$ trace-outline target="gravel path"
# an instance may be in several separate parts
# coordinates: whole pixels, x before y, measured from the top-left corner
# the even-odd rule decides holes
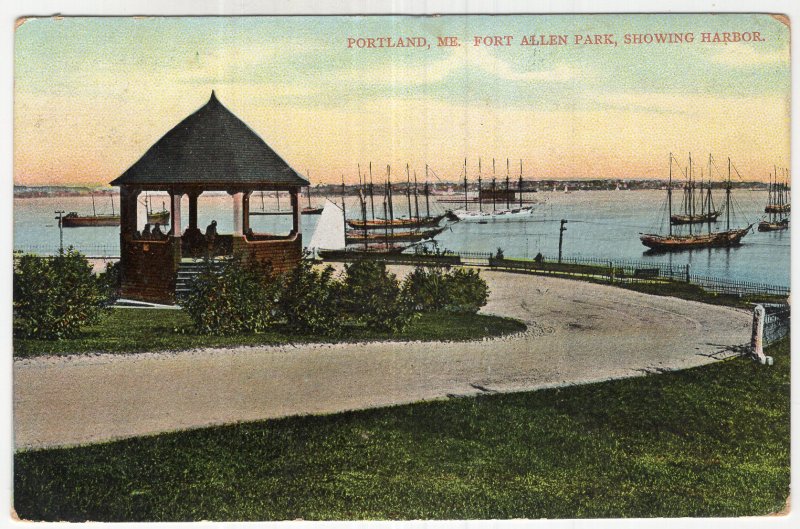
[[[383,343],[206,349],[182,352],[35,358],[14,361],[14,409],[15,441],[18,449],[81,444],[202,426],[302,414],[318,414],[486,392],[508,392],[590,382],[694,366],[714,361],[725,348],[749,341],[750,315],[745,311],[644,294],[579,281],[483,271],[492,293],[484,312],[523,319],[530,327],[525,333],[497,339],[463,343],[390,342]]]

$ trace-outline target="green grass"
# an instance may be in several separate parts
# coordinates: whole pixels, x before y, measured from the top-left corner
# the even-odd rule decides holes
[[[769,351],[776,363],[771,368],[740,358],[679,372],[534,392],[463,398],[325,416],[307,416],[188,431],[76,448],[16,453],[14,464],[15,509],[22,519],[128,521],[320,519],[444,519],[735,516],[761,515],[782,510],[789,491],[789,341],[785,340]]]
[[[297,335],[277,325],[273,331],[257,334],[244,334],[221,337],[194,334],[188,315],[181,310],[116,308],[111,310],[101,323],[84,329],[78,338],[54,341],[15,338],[14,343],[14,357],[73,354],[93,352],[128,353],[148,351],[181,350],[203,347],[231,347],[241,345],[275,345],[293,343],[334,341],[317,335]],[[458,315],[446,313],[424,314],[417,319],[403,332],[394,334],[372,330],[365,327],[352,326],[347,328],[341,340],[355,341],[397,340],[450,341],[463,341],[503,335],[526,330],[525,324],[515,319],[479,314]]]

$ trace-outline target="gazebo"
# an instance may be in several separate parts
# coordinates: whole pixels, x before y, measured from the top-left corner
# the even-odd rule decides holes
[[[121,231],[120,235],[122,296],[131,299],[163,303],[174,303],[177,272],[183,261],[204,257],[224,257],[236,255],[245,260],[254,260],[269,264],[273,272],[278,273],[291,269],[302,257],[302,242],[298,194],[301,188],[310,183],[294,170],[249,127],[220,103],[213,91],[209,101],[201,108],[183,120],[147,150],[143,156],[110,184],[120,187]],[[281,236],[254,232],[250,229],[249,198],[253,191],[287,191],[291,198],[292,228],[290,234]],[[203,233],[198,226],[198,198],[204,191],[225,191],[232,197],[233,234]],[[138,197],[144,191],[165,191],[169,193],[171,212],[169,229],[166,234],[152,233],[146,228],[139,232]],[[181,198],[188,195],[188,228],[181,234]]]

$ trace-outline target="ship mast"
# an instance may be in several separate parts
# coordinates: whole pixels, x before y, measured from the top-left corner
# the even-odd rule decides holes
[[[672,219],[671,221],[672,213],[672,154],[670,151],[669,158],[669,172],[668,195],[668,215],[669,235],[672,236]]]
[[[467,160],[465,157],[464,168],[464,188],[465,206],[465,210],[468,210],[468,194],[467,173]]]
[[[491,188],[492,194],[492,207],[493,211],[496,211],[496,173],[495,160],[493,157],[493,175]]]
[[[341,202],[342,206],[343,216],[346,219],[345,195],[345,186],[344,177],[342,173],[341,178],[342,183],[341,190]]]
[[[310,176],[310,172],[307,168],[307,177],[309,181],[309,185],[307,188],[307,190],[308,208],[311,209],[311,189],[310,180],[311,182]],[[359,180],[361,179],[360,166],[359,167]]]
[[[506,190],[505,188],[506,196],[506,209],[510,209],[510,201],[509,192],[510,188],[509,183],[509,160],[507,157],[507,171],[505,185],[506,183]]]
[[[426,217],[430,218],[429,199],[429,194],[428,171],[428,166],[426,163],[425,170],[425,185],[424,190],[426,206]]]
[[[520,169],[519,184],[518,188],[519,198],[519,205],[521,209],[523,203],[522,190],[522,161],[520,158]]]
[[[369,178],[370,176],[369,185],[370,202],[371,208],[372,220],[375,220],[374,194],[373,191],[374,187],[373,182],[372,175],[371,160],[369,163]]]
[[[365,252],[368,250],[368,240],[367,221],[367,217],[366,198],[363,187],[359,187],[359,200],[361,208],[361,211],[363,226],[364,248]],[[360,174],[360,166],[359,168],[359,176]]]
[[[409,164],[407,163],[406,169],[407,175],[407,179],[406,194],[407,200],[408,214],[409,220],[412,216],[411,197],[410,183],[410,179]]]
[[[692,164],[691,153],[689,153],[688,180],[688,192],[687,201],[689,212],[688,211],[689,219],[688,227],[689,229],[689,234],[692,235],[692,222],[691,222],[694,212],[694,185],[692,179]]]
[[[482,184],[481,163],[481,159],[479,156],[479,162],[478,185],[478,191],[479,209],[482,213]]]
[[[416,171],[415,170],[414,177],[414,191],[415,213],[415,217],[417,221],[417,229],[419,230],[421,226],[420,223],[419,205],[418,196],[418,187]]]
[[[730,211],[731,203],[730,205],[731,187],[731,164],[730,157],[728,157],[728,179],[726,185],[726,231],[730,231]]]
[[[392,233],[392,239],[394,239],[394,207],[392,193],[392,166],[387,164],[386,169],[386,193],[389,198],[389,227]]]

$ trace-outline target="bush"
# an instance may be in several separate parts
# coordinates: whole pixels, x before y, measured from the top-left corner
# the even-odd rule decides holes
[[[442,310],[447,304],[448,297],[446,280],[448,274],[440,267],[422,267],[418,266],[404,279],[401,290],[403,299],[411,305],[416,311],[431,312]]]
[[[99,278],[108,296],[112,301],[116,301],[120,297],[121,291],[121,276],[120,271],[121,267],[119,261],[107,263],[105,272],[100,274]]]
[[[315,269],[312,262],[304,259],[292,270],[283,277],[278,305],[280,314],[285,318],[290,329],[302,333],[312,333],[332,336],[338,334],[342,327],[344,319],[340,311],[339,297],[341,293],[341,284],[333,278],[334,269],[328,266],[323,269]]]
[[[188,314],[198,332],[202,334],[227,335],[243,332],[263,332],[275,319],[275,312],[277,297],[277,282],[272,276],[270,268],[256,263],[244,263],[238,258],[223,263],[208,261],[206,269],[192,280],[189,293],[182,303],[182,307]]]
[[[91,266],[85,256],[71,248],[51,258],[24,254],[15,259],[13,287],[14,327],[14,336],[44,339],[62,339],[76,336],[83,326],[97,323],[111,300],[108,289],[103,280],[93,274]]]
[[[397,332],[403,330],[412,320],[416,316],[411,305],[402,297],[399,283],[395,275],[388,272],[385,263],[364,259],[345,266],[345,274],[342,290],[342,309],[356,321],[382,331]]]
[[[478,270],[461,268],[457,268],[452,270],[445,278],[445,282],[447,294],[447,304],[444,310],[457,313],[476,313],[481,307],[485,306],[488,300],[489,290],[488,286],[485,280],[481,278]]]
[[[478,271],[458,268],[445,273],[441,268],[428,268],[418,267],[404,279],[402,288],[403,298],[416,310],[425,312],[444,311],[456,313],[475,313],[487,303],[489,291],[487,284],[479,275]]]

